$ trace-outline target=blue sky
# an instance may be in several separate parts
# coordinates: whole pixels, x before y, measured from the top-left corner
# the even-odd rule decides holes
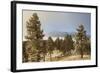
[[[69,12],[58,12],[44,11],[32,11],[24,10],[23,13],[23,27],[25,30],[23,34],[25,35],[26,33],[26,21],[28,21],[28,20],[33,13],[37,13],[37,14],[42,25],[42,29],[44,30],[45,35],[50,35],[47,33],[54,32],[68,32],[69,33],[76,32],[76,27],[77,29],[79,25],[82,24],[83,24],[88,35],[89,34],[90,36],[91,24],[91,14],[89,13],[83,13]]]

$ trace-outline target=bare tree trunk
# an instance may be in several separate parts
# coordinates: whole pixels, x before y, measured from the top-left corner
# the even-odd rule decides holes
[[[83,49],[81,47],[81,58],[83,58]]]
[[[50,61],[52,61],[52,57],[50,52]]]
[[[83,58],[83,48],[82,39],[81,41],[81,49],[80,50],[81,54],[81,58]]]

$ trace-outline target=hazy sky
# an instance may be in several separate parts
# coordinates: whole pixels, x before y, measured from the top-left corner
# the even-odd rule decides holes
[[[37,14],[42,25],[41,27],[44,31],[45,35],[49,36],[47,35],[50,35],[47,33],[54,32],[68,32],[69,33],[76,32],[76,28],[78,28],[79,24],[83,24],[88,35],[89,34],[90,36],[90,32],[91,28],[90,30],[91,26],[91,14],[89,13],[82,13],[68,12],[57,12],[43,11],[35,11],[23,10],[23,39],[25,35],[27,35],[26,31],[27,33],[26,26],[26,21],[28,21],[30,17],[30,15],[31,17],[33,13],[37,13]]]

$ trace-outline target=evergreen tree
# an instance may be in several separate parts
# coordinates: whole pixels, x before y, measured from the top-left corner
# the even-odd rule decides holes
[[[68,36],[65,36],[63,43],[64,48],[63,49],[63,54],[66,55],[66,54],[69,55],[71,54],[71,50],[74,49],[73,43],[74,43],[72,39],[72,36],[70,35],[66,35]]]
[[[52,55],[54,48],[54,43],[51,37],[49,37],[47,43],[47,47],[50,57],[50,61],[52,61]]]
[[[60,47],[61,43],[59,37],[57,37],[56,41],[55,39],[55,44],[56,50],[60,50]]]
[[[83,52],[85,51],[83,51],[85,47],[84,48],[85,44],[84,44],[86,41],[86,32],[83,25],[80,25],[77,30],[76,38],[76,42],[80,51],[79,51],[81,55],[81,58],[83,58]]]
[[[36,59],[37,62],[40,61],[40,50],[41,50],[40,46],[40,42],[42,39],[44,35],[43,34],[43,30],[41,30],[41,24],[39,20],[39,18],[37,14],[38,13],[32,13],[34,14],[30,17],[29,21],[26,22],[27,32],[27,34],[26,39],[32,43],[30,44],[34,45],[30,48],[33,50],[33,49],[37,50],[35,52],[33,51],[31,52],[34,52],[31,57],[35,56],[33,55],[37,56]]]

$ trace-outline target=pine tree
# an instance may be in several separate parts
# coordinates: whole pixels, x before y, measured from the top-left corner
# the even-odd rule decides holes
[[[52,55],[54,48],[54,43],[51,37],[49,37],[47,43],[48,46],[47,47],[50,57],[50,61],[52,61]]]
[[[26,22],[27,32],[27,34],[26,39],[31,42],[32,46],[33,45],[31,48],[32,51],[33,49],[32,53],[33,51],[33,53],[31,57],[34,57],[34,55],[38,57],[35,57],[36,59],[36,61],[40,61],[40,48],[41,50],[40,46],[40,42],[42,39],[44,35],[43,34],[43,30],[41,30],[41,24],[39,20],[39,18],[37,14],[38,13],[32,13],[34,14],[30,17],[29,21]],[[34,49],[35,49],[36,50],[34,50]]]
[[[77,44],[80,51],[79,51],[81,55],[81,58],[83,58],[83,54],[84,50],[83,52],[84,48],[84,44],[86,41],[86,32],[83,25],[80,25],[77,30],[76,39]]]
[[[61,43],[59,37],[57,37],[56,41],[55,39],[55,44],[56,50],[60,50],[60,47]]]
[[[72,39],[72,36],[70,35],[66,35],[68,36],[65,36],[63,43],[64,48],[63,49],[63,54],[66,55],[66,54],[69,55],[71,54],[71,50],[74,49],[73,43],[74,43]]]

